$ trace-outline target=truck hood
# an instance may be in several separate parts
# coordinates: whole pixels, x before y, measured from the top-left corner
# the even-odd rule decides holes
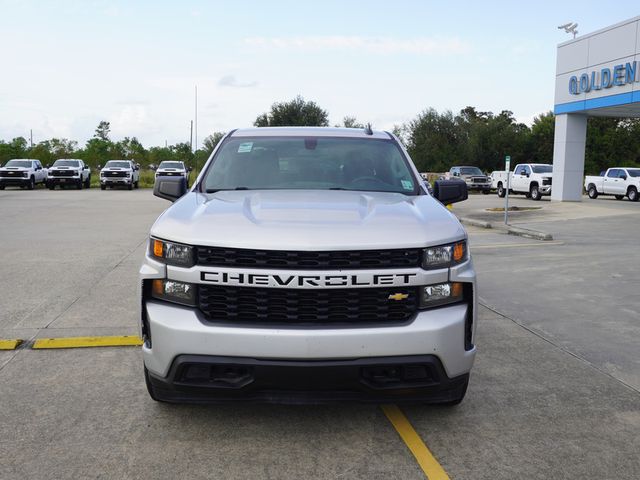
[[[403,248],[416,248],[453,242],[466,237],[466,233],[456,217],[430,195],[408,196],[397,193],[334,191],[263,190],[259,191],[223,191],[212,194],[189,192],[161,215],[151,229],[151,235],[168,240],[195,245],[277,250],[337,250]]]

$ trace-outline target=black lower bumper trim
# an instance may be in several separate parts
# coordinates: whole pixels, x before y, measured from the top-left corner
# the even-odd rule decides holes
[[[175,359],[166,378],[161,378],[149,373],[147,379],[151,395],[157,400],[178,403],[204,403],[247,402],[297,404],[309,404],[347,402],[378,403],[451,403],[459,401],[464,396],[469,378],[468,373],[451,379],[446,374],[439,359],[433,355],[371,358],[327,361],[306,360],[302,361],[253,359],[249,358],[190,355],[181,355]]]

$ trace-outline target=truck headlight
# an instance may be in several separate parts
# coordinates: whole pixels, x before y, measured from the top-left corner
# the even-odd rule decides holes
[[[169,265],[184,267],[188,268],[194,265],[194,259],[193,248],[192,246],[151,238],[149,245],[150,245],[149,252],[152,257]]]
[[[448,282],[421,287],[420,296],[420,307],[423,308],[435,307],[458,302],[463,300],[463,284],[458,282],[450,283]]]
[[[188,306],[196,306],[196,289],[193,284],[187,283],[164,279],[155,279],[152,281],[151,296],[154,298]]]
[[[461,263],[467,260],[467,248],[466,241],[461,241],[453,244],[427,248],[423,250],[423,256],[422,267],[426,269],[447,268]]]

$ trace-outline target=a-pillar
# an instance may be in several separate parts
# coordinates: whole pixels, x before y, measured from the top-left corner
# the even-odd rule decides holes
[[[555,131],[553,161],[553,178],[551,199],[555,201],[582,201],[584,166],[587,124],[587,116],[576,114],[561,114],[555,116]]]

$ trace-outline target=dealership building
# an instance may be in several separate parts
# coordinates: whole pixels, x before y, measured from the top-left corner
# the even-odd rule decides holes
[[[582,197],[587,124],[587,119],[591,116],[614,117],[640,117],[640,17],[636,17],[558,45],[554,109],[555,117],[555,132],[553,162],[554,166],[552,200],[563,201],[580,201]],[[621,158],[619,166],[624,166],[625,159]]]

